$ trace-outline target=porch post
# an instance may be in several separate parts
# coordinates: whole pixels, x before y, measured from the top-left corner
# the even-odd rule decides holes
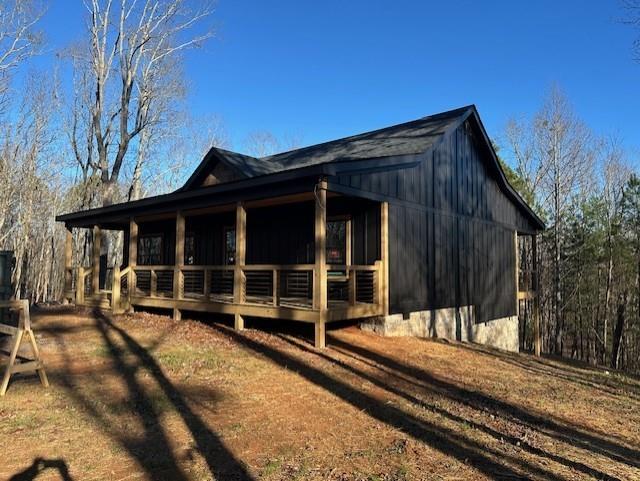
[[[533,282],[535,291],[533,300],[534,306],[534,345],[535,355],[539,357],[541,354],[541,342],[540,323],[539,280],[538,266],[537,243],[537,234],[532,234],[532,258],[534,282]]]
[[[76,285],[75,306],[79,306],[84,305],[85,283],[85,275],[83,266],[80,266],[77,268]]]
[[[112,312],[115,314],[121,314],[120,299],[120,266],[116,263],[113,269],[112,291],[111,300]]]
[[[73,267],[72,263],[73,245],[72,229],[70,226],[66,226],[65,251],[65,286],[64,299],[65,301],[73,299],[72,285],[73,275],[72,269]]]
[[[328,303],[327,282],[326,249],[326,230],[327,182],[323,179],[318,182],[315,191],[315,262],[313,292],[313,301],[314,309],[318,309],[319,317],[315,324],[315,348],[325,348],[325,326],[327,318]]]
[[[92,268],[92,293],[96,296],[99,292],[99,286],[100,264],[101,240],[101,228],[96,224],[93,228],[93,245]]]
[[[138,225],[133,216],[131,217],[129,223],[129,240],[128,265],[129,269],[127,283],[128,310],[133,311],[132,298],[134,295],[136,287],[136,281],[135,268],[137,264],[138,233]]]
[[[236,229],[235,233],[236,237],[235,254],[234,281],[234,302],[236,305],[236,309],[238,309],[238,305],[244,303],[244,294],[245,278],[243,269],[246,261],[246,209],[242,202],[236,203]],[[236,311],[234,324],[236,330],[244,330],[244,320],[241,314]]]
[[[173,284],[173,297],[175,301],[181,299],[182,293],[182,286],[183,282],[182,273],[182,268],[184,265],[184,253],[185,231],[185,219],[182,211],[177,211],[176,216],[175,254]],[[173,316],[174,320],[181,320],[181,311],[176,307],[173,308]]]
[[[384,315],[389,315],[389,230],[388,225],[389,221],[388,206],[388,202],[381,202],[381,209],[380,217],[381,225],[381,272],[378,272],[380,285],[382,310]]]

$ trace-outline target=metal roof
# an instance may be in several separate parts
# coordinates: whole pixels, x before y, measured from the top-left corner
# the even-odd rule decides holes
[[[214,147],[209,151],[182,188],[172,193],[116,205],[57,216],[57,220],[66,222],[77,221],[103,215],[129,212],[138,209],[173,205],[198,198],[211,202],[213,197],[254,188],[258,185],[269,185],[284,181],[319,175],[333,175],[370,166],[384,165],[388,168],[403,168],[415,161],[414,157],[424,154],[432,148],[450,132],[471,116],[475,119],[488,149],[499,182],[507,195],[529,215],[540,228],[544,230],[544,223],[507,181],[475,107],[471,105],[400,124],[331,141],[260,158],[250,156]],[[237,173],[237,180],[204,187],[202,182],[220,160]]]
[[[221,160],[234,169],[241,177],[250,178],[320,164],[404,155],[419,154],[426,151],[473,107],[467,106],[400,124],[331,141],[260,158],[253,157],[214,147],[208,153],[181,190],[186,190],[197,187],[216,162]]]

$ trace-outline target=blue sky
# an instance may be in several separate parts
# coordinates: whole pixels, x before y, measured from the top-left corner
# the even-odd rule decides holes
[[[509,116],[531,114],[538,108],[546,90],[555,82],[565,91],[580,116],[599,134],[618,133],[630,150],[639,150],[637,109],[640,105],[640,64],[633,60],[632,43],[637,33],[619,21],[626,15],[619,1],[486,1],[385,1],[369,0],[279,1],[219,0],[215,17],[217,37],[204,48],[189,53],[186,68],[191,87],[189,102],[195,114],[220,114],[236,148],[242,150],[242,140],[251,131],[268,130],[279,136],[299,136],[305,145],[398,123],[475,102],[490,135],[499,136]],[[50,50],[40,62],[49,62],[57,51],[82,36],[84,10],[80,0],[53,0],[43,22]]]

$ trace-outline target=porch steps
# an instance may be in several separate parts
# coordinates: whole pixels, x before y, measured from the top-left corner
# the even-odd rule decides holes
[[[106,292],[102,292],[97,295],[86,296],[82,305],[89,307],[93,307],[107,310],[111,309],[111,300],[110,293]]]

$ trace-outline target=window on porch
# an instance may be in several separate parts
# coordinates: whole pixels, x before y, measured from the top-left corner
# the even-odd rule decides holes
[[[184,265],[194,265],[195,261],[195,236],[193,232],[191,232],[186,234],[185,238],[184,249]]]
[[[236,229],[233,227],[224,227],[224,261],[225,265],[235,265],[236,247]]]
[[[138,254],[138,265],[159,265],[163,263],[162,255],[163,251],[163,236],[160,234],[147,234],[139,237]]]
[[[331,220],[327,221],[326,255],[328,264],[339,265],[343,265],[347,264],[347,227],[348,219],[339,219],[337,220]]]

